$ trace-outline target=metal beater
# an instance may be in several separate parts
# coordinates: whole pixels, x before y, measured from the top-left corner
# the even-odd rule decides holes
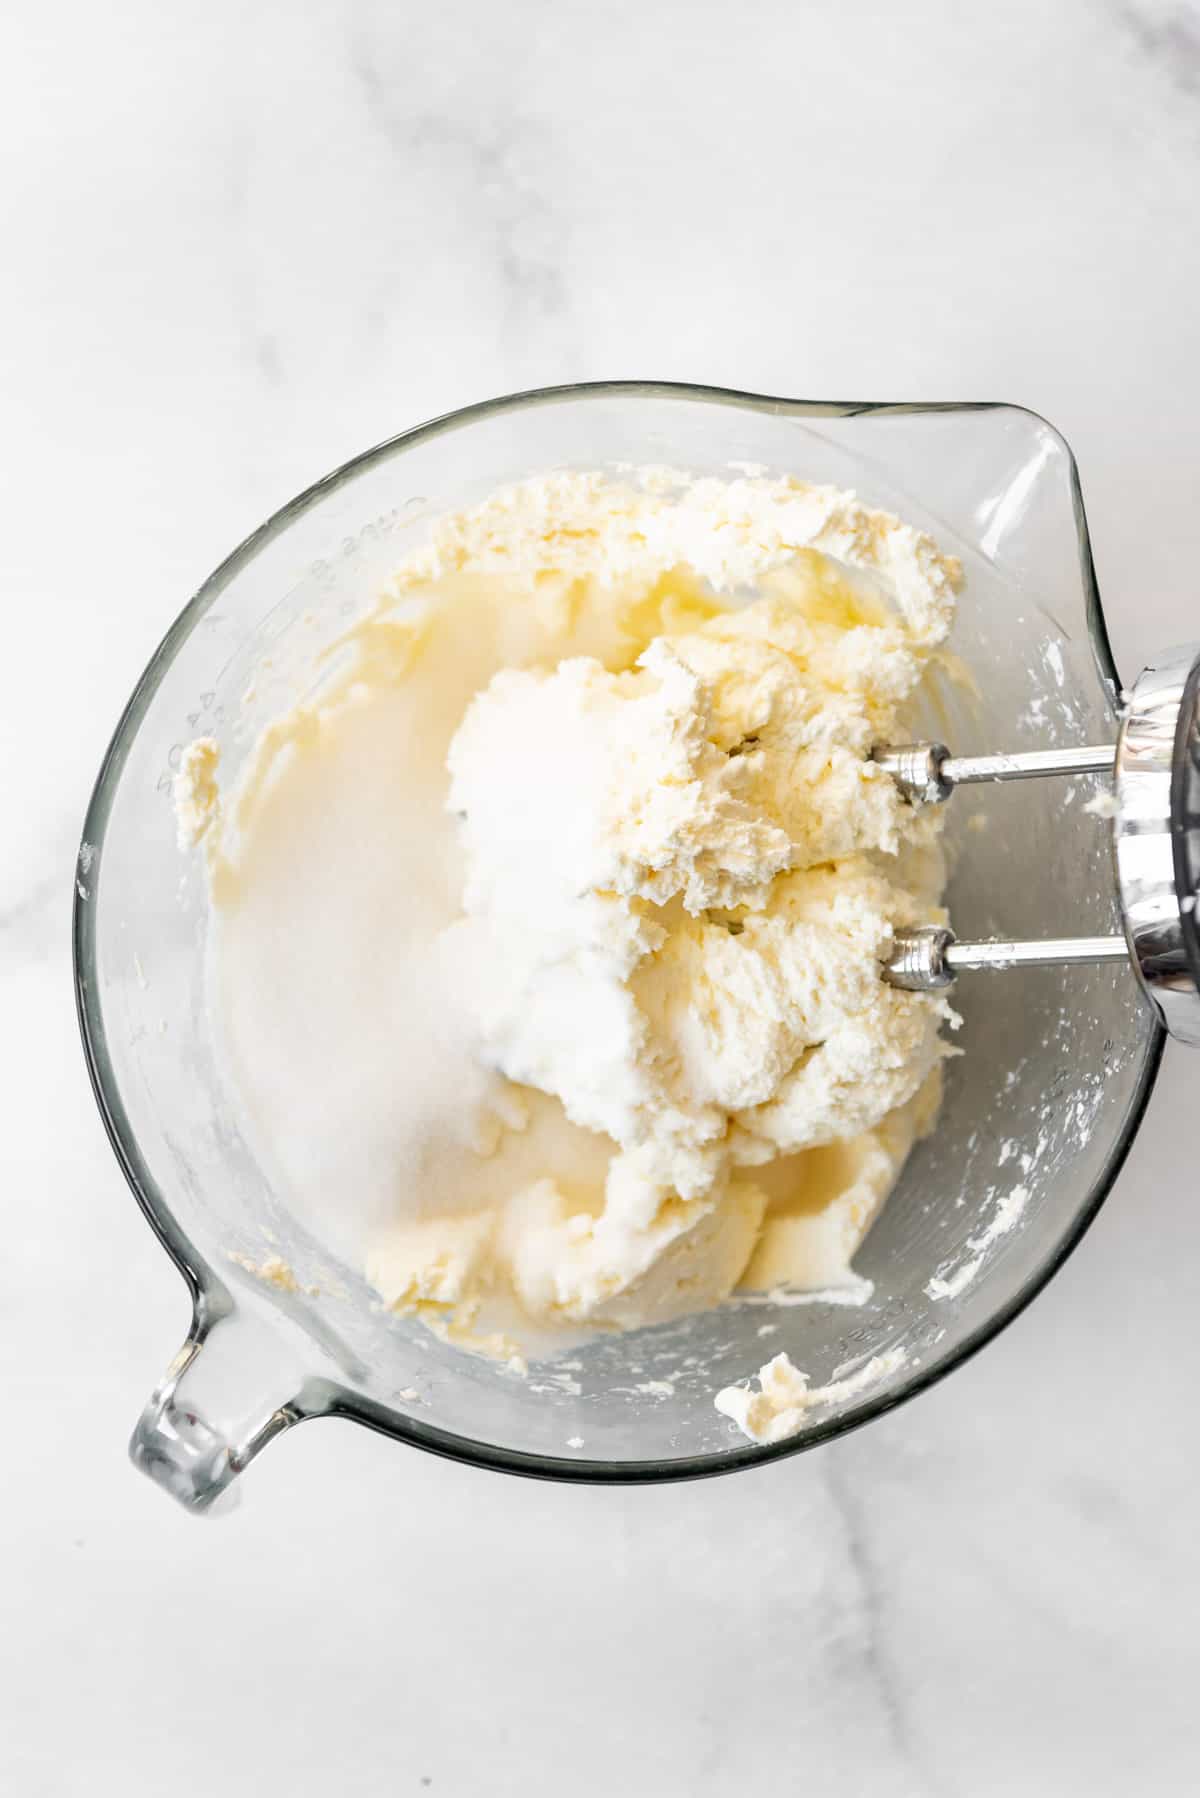
[[[928,927],[898,932],[883,977],[894,986],[922,992],[945,989],[965,970],[1130,960],[1142,987],[1173,1037],[1200,1047],[1200,930],[1195,910],[1200,890],[1200,644],[1168,651],[1140,675],[1128,699],[1115,745],[960,758],[938,743],[878,747],[872,754],[913,805],[940,804],[963,784],[1098,772],[1113,774],[1113,868],[1124,935],[1025,942],[960,942],[948,928]]]

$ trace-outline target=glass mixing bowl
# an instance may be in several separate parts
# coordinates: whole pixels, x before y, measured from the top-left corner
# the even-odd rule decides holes
[[[1015,407],[811,404],[696,387],[629,381],[537,391],[468,408],[395,438],[332,473],[269,520],[212,575],[170,629],[135,689],[100,771],[80,849],[74,929],[78,1003],[88,1067],[114,1148],[141,1206],[191,1288],[193,1325],[133,1434],[134,1461],[190,1507],[208,1506],[273,1436],[304,1418],[349,1416],[415,1446],[506,1471],[573,1480],[655,1481],[732,1471],[810,1447],[881,1414],[956,1367],[1021,1311],[1078,1241],[1114,1181],[1150,1093],[1162,1032],[1124,965],[964,976],[956,1000],[965,1020],[936,1133],[918,1147],[855,1263],[875,1288],[865,1305],[737,1303],[675,1325],[602,1340],[527,1378],[438,1342],[416,1322],[386,1314],[356,1267],[341,1264],[297,1221],[248,1148],[214,1056],[203,983],[206,904],[200,858],[179,855],[172,804],[173,771],[188,740],[209,733],[221,742],[223,779],[235,776],[262,725],[306,688],[321,646],[370,600],[434,515],[549,467],[660,463],[707,473],[745,462],[849,488],[930,531],[963,560],[967,581],[954,643],[980,690],[948,682],[936,733],[962,752],[1084,743],[1111,736],[1119,687],[1101,617],[1074,458],[1044,420]],[[1091,783],[1048,781],[960,793],[949,806],[948,839],[957,853],[949,900],[960,935],[1103,934],[1117,927],[1106,828],[1083,809]],[[713,1406],[713,1394],[782,1349],[820,1385],[895,1347],[905,1361],[881,1383],[812,1411],[804,1433],[775,1447],[751,1446]],[[1029,1193],[1017,1226],[1002,1232],[999,1206],[1019,1183]],[[274,1283],[247,1270],[275,1254],[295,1273]],[[257,697],[243,700],[253,666]]]

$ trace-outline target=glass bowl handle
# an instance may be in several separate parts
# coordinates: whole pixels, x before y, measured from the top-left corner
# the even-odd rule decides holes
[[[129,1452],[134,1465],[191,1511],[207,1511],[220,1498],[222,1509],[231,1508],[239,1496],[232,1483],[261,1449],[294,1424],[328,1409],[319,1382],[307,1380],[300,1364],[293,1364],[279,1335],[235,1308],[213,1322],[198,1313],[188,1336],[147,1403],[131,1437]]]

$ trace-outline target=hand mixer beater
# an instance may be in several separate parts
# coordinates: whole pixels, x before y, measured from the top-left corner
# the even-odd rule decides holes
[[[897,932],[883,974],[888,983],[907,990],[932,991],[948,987],[963,970],[1130,960],[1143,989],[1173,1037],[1200,1047],[1200,927],[1195,913],[1200,886],[1200,644],[1168,651],[1143,671],[1128,698],[1115,745],[957,758],[940,742],[878,747],[872,754],[914,806],[944,803],[958,786],[976,782],[1109,772],[1113,780],[1113,866],[1123,935],[1027,941],[962,942],[950,929],[933,926]]]

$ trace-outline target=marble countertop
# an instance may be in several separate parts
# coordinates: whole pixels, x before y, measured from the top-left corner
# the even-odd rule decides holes
[[[276,505],[351,453],[424,417],[505,389],[634,373],[815,397],[1012,398],[1051,417],[1077,450],[1119,665],[1198,631],[1200,14],[1192,0],[1019,0],[1005,7],[658,0],[591,9],[541,0],[180,6],[156,0],[8,0],[1,58],[0,585],[6,634],[0,919],[6,1238],[0,1256],[0,1380],[6,1427],[0,1498],[0,1788],[18,1798],[339,1793],[720,1795],[797,1786],[826,1798],[1196,1791],[1200,1441],[1192,1442],[1200,1261],[1193,1194],[1200,1059],[1173,1050],[1117,1192],[1064,1272],[1006,1335],[934,1392],[835,1447],[730,1481],[632,1492],[540,1486],[459,1469],[335,1423],[290,1435],[256,1464],[243,1508],[223,1523],[191,1521],[128,1468],[124,1443],[141,1402],[186,1328],[186,1293],[137,1212],[107,1146],[79,1056],[68,978],[70,869],[91,779],[133,676],[205,572]]]

